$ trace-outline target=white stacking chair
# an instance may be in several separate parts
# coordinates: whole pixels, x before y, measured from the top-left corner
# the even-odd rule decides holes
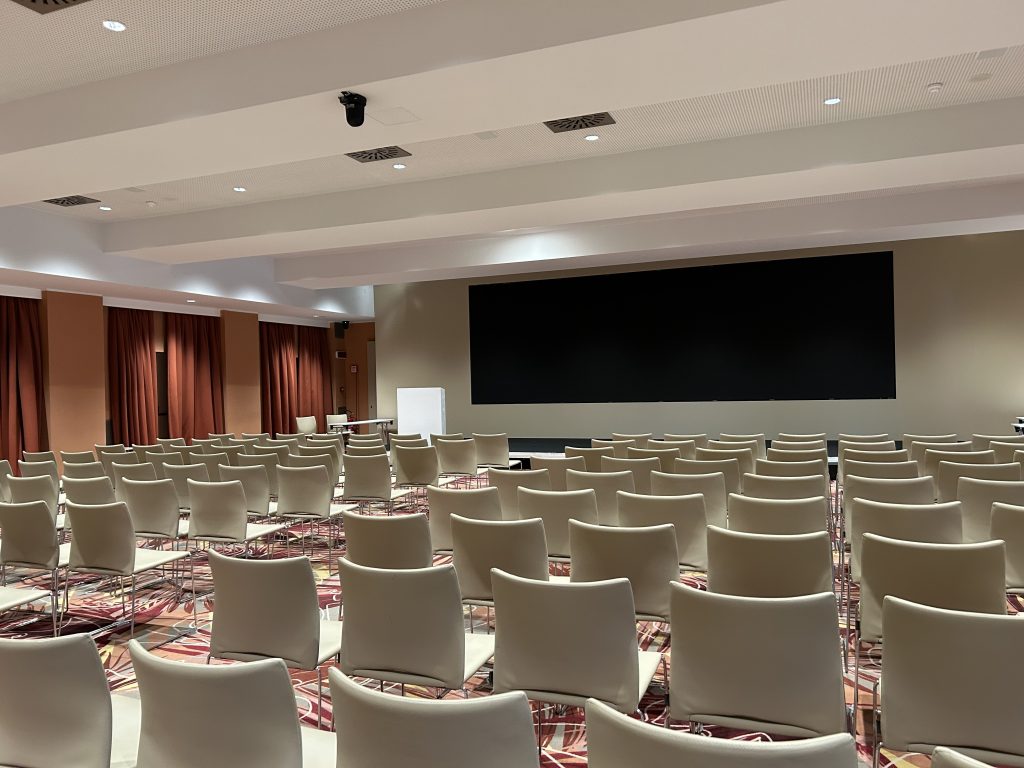
[[[62,485],[64,479],[68,478],[75,479],[81,479],[101,477],[107,477],[106,473],[102,464],[96,460],[91,462],[64,462],[63,469]]]
[[[60,611],[58,597],[60,572],[69,564],[71,544],[59,544],[58,531],[51,510],[43,500],[18,503],[0,502],[0,529],[4,532],[0,542],[0,601],[4,610],[10,610],[46,597],[50,598],[53,636],[59,633]],[[7,571],[9,567],[45,573],[48,577],[48,590],[7,587]]]
[[[595,449],[604,448],[611,449],[613,458],[627,458],[629,447],[637,447],[636,440],[631,438],[629,439],[598,439],[596,438],[591,440],[591,448]]]
[[[565,561],[570,558],[569,521],[576,520],[597,525],[599,521],[596,493],[591,489],[561,492],[519,488],[519,513],[521,519],[541,518],[544,523],[549,559]]]
[[[1021,481],[1024,477],[1024,467],[1016,462],[989,464],[965,464],[957,462],[941,461],[938,466],[938,472],[936,485],[938,501],[942,502],[957,500],[958,485],[961,478],[978,479],[1001,481]]]
[[[543,519],[536,518],[516,521],[471,519],[452,514],[451,527],[453,543],[453,563],[455,567],[463,602],[470,606],[493,607],[494,602],[491,575],[493,569],[534,580],[549,580],[549,565]]]
[[[777,535],[812,533],[828,530],[828,509],[826,499],[822,496],[793,499],[768,499],[731,494],[729,498],[729,529],[744,532]]]
[[[634,492],[636,488],[634,474],[630,471],[604,472],[578,471],[570,469],[566,471],[566,485],[569,492],[590,489],[595,493],[598,509],[598,522],[604,525],[618,525],[618,495],[619,491]]]
[[[453,537],[450,519],[456,515],[467,519],[496,521],[503,519],[497,489],[490,486],[472,489],[454,489],[431,486],[427,490],[427,497],[429,513],[429,525],[432,548],[434,552],[447,552],[453,549]]]
[[[610,434],[613,441],[627,441],[632,440],[635,448],[645,448],[649,440],[653,437],[653,433],[640,433],[636,434],[614,433]]]
[[[1012,505],[1024,506],[1024,481],[987,480],[968,477],[960,477],[957,487],[957,497],[962,504],[963,516],[963,537],[965,542],[975,542],[986,541],[993,538],[991,527],[993,505],[997,502]]]
[[[473,433],[472,438],[475,444],[477,465],[481,467],[494,467],[507,469],[511,466],[519,466],[519,461],[510,462],[509,451],[509,439],[507,433],[493,434],[483,434]]]
[[[545,469],[549,472],[550,490],[568,490],[566,480],[566,470],[571,469],[578,471],[586,471],[587,467],[584,457],[580,456],[550,457],[540,456],[531,456],[529,460],[531,469],[537,470]]]
[[[727,493],[740,493],[740,463],[735,457],[721,460],[697,460],[677,459],[674,463],[674,473],[679,474],[696,474],[700,475],[714,473],[722,473]]]
[[[503,519],[508,520],[514,520],[519,519],[518,508],[518,488],[527,488],[541,490],[551,490],[550,476],[547,469],[515,470],[490,467],[487,471],[489,485],[497,488]]]
[[[343,512],[343,521],[346,543],[346,558],[351,562],[367,567],[387,569],[401,569],[426,568],[432,565],[432,550],[427,516],[422,513],[386,517],[365,515],[349,512]]]
[[[706,474],[671,474],[652,472],[651,479],[651,488],[653,496],[689,496],[697,494],[702,496],[706,520],[711,525],[727,526],[727,505],[728,501],[724,473],[714,472]]]
[[[696,494],[673,496],[665,495],[647,495],[618,492],[619,525],[629,529],[647,526],[672,525],[676,538],[678,566],[685,570],[707,571],[707,538],[708,518],[703,494]]]
[[[661,471],[661,461],[657,458],[613,458],[604,457],[601,461],[601,471],[606,473],[610,472],[629,471],[633,473],[635,491],[639,493],[650,494],[651,490],[651,472],[656,471]]]
[[[580,471],[597,472],[601,472],[601,461],[603,456],[614,457],[614,449],[611,447],[579,447],[566,445],[565,450],[565,457],[570,458],[579,457],[584,459],[586,469]]]
[[[746,444],[751,442],[755,442],[755,452],[757,458],[766,458],[766,435],[763,433],[749,434],[745,435],[720,433],[719,441],[725,443],[741,443]]]
[[[777,535],[746,533],[709,525],[707,533],[708,558],[707,587],[709,592],[761,598],[790,597],[827,592],[833,590],[833,570],[830,539],[827,532]]]
[[[707,447],[709,439],[707,433],[685,434],[664,433],[664,440],[694,442],[696,447]]]

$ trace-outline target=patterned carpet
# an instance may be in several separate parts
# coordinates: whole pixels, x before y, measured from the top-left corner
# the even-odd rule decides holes
[[[190,663],[205,663],[208,649],[212,606],[212,582],[205,558],[196,558],[198,628],[192,625],[192,602],[187,575],[181,601],[174,586],[158,577],[143,576],[137,594],[136,639],[159,655]],[[62,630],[63,634],[91,632],[99,647],[112,691],[132,694],[137,688],[127,649],[128,628],[120,594],[111,582],[101,584],[93,577],[72,577],[69,608]],[[541,737],[543,748],[542,766],[587,766],[586,731],[581,710],[548,708],[544,713]],[[327,573],[327,546],[315,546],[312,558],[318,582],[319,601],[325,619],[337,619],[342,597],[337,575]],[[49,614],[9,613],[0,622],[0,637],[48,637],[52,631]],[[316,672],[291,672],[299,715],[305,725],[316,726]],[[879,669],[876,661],[862,665],[860,696],[862,709],[858,718],[858,745],[864,762],[870,765],[870,749],[865,740],[864,708],[870,707],[871,690]],[[664,725],[663,677],[660,669],[651,689],[640,704],[640,718],[658,726]],[[638,627],[640,647],[649,650],[670,650],[668,627],[662,624],[641,623]],[[929,759],[920,755],[895,755],[883,752],[883,766],[929,766]],[[773,736],[763,733],[742,733],[712,726],[706,730],[716,737],[755,740],[772,740]],[[490,694],[486,671],[468,682],[470,697]],[[416,511],[419,501],[408,499],[396,504],[396,513]],[[852,662],[846,681],[848,703],[854,699]],[[473,618],[478,632],[487,618],[487,611],[479,608]],[[329,729],[331,715],[329,697],[324,697],[324,727]],[[24,578],[23,585],[45,588],[44,579]],[[407,687],[406,696],[431,696],[426,690]],[[704,588],[703,578],[687,576],[684,581],[698,588]],[[277,545],[274,557],[286,556],[286,547]],[[1024,607],[1014,600],[1009,607],[1014,614]],[[9,570],[8,585],[20,578]],[[449,562],[449,557],[437,557],[434,564]],[[686,730],[686,724],[673,722],[673,728]],[[298,554],[298,547],[293,545],[292,554]],[[345,550],[335,550],[336,557]]]

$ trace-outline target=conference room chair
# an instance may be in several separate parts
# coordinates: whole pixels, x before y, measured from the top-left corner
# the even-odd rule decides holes
[[[156,472],[158,479],[163,479],[167,477],[164,467],[169,464],[180,465],[186,464],[181,454],[176,452],[161,452],[147,451],[146,454],[147,463],[152,464]]]
[[[306,445],[297,447],[297,455],[304,456],[326,454],[330,455],[334,460],[334,469],[333,476],[336,482],[342,471],[343,466],[344,446],[340,439],[336,440],[307,440]]]
[[[710,439],[706,448],[714,450],[730,450],[749,449],[752,453],[754,459],[762,457],[758,452],[760,444],[757,440],[722,440]]]
[[[291,453],[289,446],[273,445],[256,445],[251,448],[256,452],[251,455],[260,456],[273,456],[273,466],[289,466]],[[238,458],[238,465],[242,466],[252,463],[247,460],[247,454],[241,454]],[[276,485],[276,478],[271,478],[272,485]]]
[[[721,473],[725,482],[727,493],[738,493],[740,489],[741,466],[739,460],[734,458],[711,460],[707,459],[699,460],[677,459],[674,463],[674,473],[679,474],[698,474]]]
[[[1020,434],[1000,435],[992,435],[972,434],[971,441],[972,450],[977,451],[990,450],[992,443],[1017,444],[1024,444],[1024,435]]]
[[[450,522],[453,547],[453,560],[463,601],[466,605],[492,608],[494,604],[491,575],[493,568],[524,578],[544,581],[549,579],[549,561],[543,520],[536,518],[514,521],[472,519],[453,514]]]
[[[678,448],[635,448],[631,447],[627,449],[627,459],[643,459],[654,458],[659,460],[659,465],[658,469],[663,472],[672,472],[674,467],[674,460],[682,457]]]
[[[50,598],[52,630],[55,637],[58,633],[60,612],[58,599],[60,571],[69,565],[71,544],[59,544],[59,533],[49,508],[43,500],[19,503],[0,502],[0,530],[4,531],[0,543],[0,584],[3,588],[3,602],[6,610],[40,599],[35,593],[39,591]],[[48,576],[47,590],[24,590],[25,595],[9,594],[7,584],[7,568],[42,572]]]
[[[128,464],[114,463],[110,465],[110,476],[114,486],[115,500],[123,500],[122,483],[123,479],[144,480],[158,480],[154,465],[148,462]]]
[[[931,768],[993,768],[989,763],[985,763],[967,756],[955,750],[944,747],[936,747],[932,753]]]
[[[215,450],[218,444],[230,446],[242,447],[245,453],[251,452],[251,447],[260,443],[262,438],[256,437],[243,437],[241,438],[229,437],[218,440],[204,441],[204,450],[208,451],[212,449]]]
[[[262,432],[260,433],[242,433],[241,438],[246,440],[251,439],[255,439],[257,444],[265,445],[267,440],[271,438],[270,432]],[[234,438],[234,435],[230,435],[225,438],[218,438],[218,440],[225,440],[228,438]]]
[[[930,449],[925,452],[924,463],[924,474],[937,478],[940,462],[986,465],[995,464],[995,452],[991,450],[981,451],[942,451]]]
[[[335,457],[326,452],[306,454],[290,454],[289,459],[288,468],[299,468],[322,467],[325,471],[324,483],[331,489],[332,496],[334,487],[337,485],[339,476],[334,472],[337,465]]]
[[[502,515],[498,490],[491,486],[469,489],[453,489],[430,485],[427,489],[428,519],[432,549],[435,552],[450,552],[453,548],[453,537],[451,518],[456,515],[468,519],[492,521],[502,520]]]
[[[157,443],[165,448],[172,447],[187,447],[186,439],[179,437],[174,437],[172,438],[157,438]]]
[[[165,659],[149,653],[137,642],[131,641],[129,649],[138,684],[141,703],[141,736],[138,741],[138,765],[214,768],[231,764],[251,768],[325,768],[335,765],[337,747],[331,732],[300,726],[291,681],[284,661],[278,658],[263,658],[247,664],[200,665]]]
[[[747,597],[707,592],[674,582],[670,587],[673,634],[669,703],[671,719],[792,737],[811,737],[853,731],[853,720],[846,708],[836,600],[831,591],[810,595],[780,598]]]
[[[63,466],[63,478],[80,479],[103,477],[107,477],[102,464],[96,460],[91,462],[71,463],[65,462]]]
[[[596,493],[593,489],[572,490],[563,492],[539,490],[522,487],[518,489],[520,519],[539,518],[543,520],[547,543],[549,559],[564,561],[570,560],[569,521],[573,519],[597,525],[599,521]]]
[[[742,479],[743,495],[762,498],[775,499],[795,499],[819,496],[827,498],[829,494],[829,485],[825,477],[819,473],[805,476],[781,476],[750,474],[745,474]]]
[[[772,447],[777,449],[786,450],[823,450],[827,448],[827,444],[825,440],[811,440],[801,441],[779,440],[772,440]]]
[[[904,433],[901,436],[902,445],[904,449],[909,449],[914,442],[937,443],[953,443],[958,442],[958,436],[955,434],[944,434],[928,435]]]
[[[115,481],[115,491],[116,489],[116,480],[114,474],[113,467],[115,464],[122,465],[130,465],[146,463],[152,464],[152,462],[141,460],[135,452],[114,452],[100,451],[97,455],[99,461],[103,466],[108,476]]]
[[[222,441],[218,438],[203,438],[193,437],[191,441],[191,446],[195,451],[206,452],[211,447]],[[225,438],[224,441],[232,445],[235,438]]]
[[[940,461],[938,467],[938,471],[936,487],[939,502],[957,500],[958,484],[961,478],[992,480],[1001,481],[1021,481],[1023,477],[1024,467],[1016,462],[988,464],[976,464],[945,461]]]
[[[348,414],[325,414],[325,427],[330,432],[340,432],[348,423]]]
[[[53,462],[55,465],[57,460],[56,455],[53,451],[36,451],[36,452],[24,450],[22,452],[22,457],[25,462]]]
[[[51,517],[59,529],[64,529],[64,514],[58,514],[60,501],[58,489],[52,478],[48,475],[21,477],[9,476],[8,483],[10,494],[10,501],[15,504],[41,501],[45,503]]]
[[[860,452],[889,452],[897,450],[895,441],[883,439],[875,440],[851,440],[840,437],[837,444],[837,453],[841,461],[843,455],[846,450],[852,450]]]
[[[460,432],[458,433],[430,433],[430,443],[434,444],[439,440],[464,440],[464,434]]]
[[[860,434],[840,433],[836,436],[839,442],[855,443],[870,443],[875,444],[889,441],[889,435],[885,433],[877,434]]]
[[[350,442],[346,448],[345,453],[346,457],[351,456],[362,456],[383,455],[387,455],[387,450],[383,443],[366,444],[353,442]]]
[[[140,463],[143,463],[147,462],[146,451],[163,452],[164,448],[161,444],[157,443],[155,444],[134,444],[125,452],[133,453],[137,456]]]
[[[677,561],[676,576],[679,569],[703,572],[707,570],[707,534],[708,518],[705,507],[705,497],[699,493],[684,495],[647,495],[624,492],[618,492],[619,525],[625,529],[649,526],[672,525],[676,541]],[[572,551],[574,559],[578,551],[574,547]],[[570,523],[570,538],[572,543],[572,523]],[[636,590],[634,585],[634,597],[637,603]],[[629,576],[625,573],[617,575]]]
[[[863,537],[866,532],[897,540],[938,544],[963,544],[962,504],[958,501],[940,503],[906,504],[858,499],[851,507],[850,523],[851,577],[854,582],[860,583]]]
[[[262,467],[267,476],[268,490],[271,497],[276,497],[278,494],[278,481],[277,468],[279,465],[279,457],[274,453],[258,453],[254,454],[244,454],[239,457],[238,469],[243,469],[254,467]],[[227,477],[222,470],[222,477]],[[236,477],[230,479],[240,479]]]
[[[800,462],[813,460],[828,463],[828,454],[827,449],[823,448],[817,449],[799,449],[795,450],[775,448],[774,446],[768,448],[766,452],[768,460],[777,461],[787,461]]]
[[[721,433],[719,436],[719,442],[727,442],[740,443],[745,445],[752,441],[755,443],[755,451],[756,457],[762,458],[766,458],[766,437],[765,433],[747,434],[746,435]]]
[[[702,735],[656,727],[620,713],[595,699],[586,702],[587,747],[589,768],[634,768],[638,766],[672,766],[702,768],[857,768],[860,764],[854,739],[850,734],[839,734],[782,742],[708,738]]]
[[[635,476],[631,471],[605,472],[581,472],[571,469],[566,471],[566,487],[569,492],[589,489],[594,492],[598,511],[598,523],[604,525],[618,525],[618,499],[617,495],[619,491],[636,492]]]
[[[729,511],[729,529],[750,533],[782,535],[811,533],[828,530],[828,509],[825,497],[821,496],[792,499],[777,499],[752,497],[736,494],[730,494],[728,503]]]
[[[317,708],[318,724],[322,723],[323,664],[341,653],[342,622],[321,620],[315,577],[308,557],[299,557],[269,560],[250,560],[228,557],[211,550],[209,558],[216,602],[211,627],[209,657],[247,662],[270,658],[280,659],[290,668],[317,672],[318,700]]]
[[[232,438],[236,436],[233,432],[227,433],[215,433],[211,432],[207,434],[207,438],[217,439],[223,441],[229,438]],[[243,437],[248,437],[253,435],[243,434]]]
[[[646,448],[649,440],[653,437],[653,433],[626,434],[613,432],[610,439],[615,442],[629,441],[633,441],[633,446],[639,448]]]
[[[369,510],[372,503],[382,503],[386,505],[385,511],[390,515],[393,511],[393,496],[404,493],[393,494],[390,463],[386,454],[366,456],[348,456],[346,460],[345,479],[342,496],[344,502],[357,504],[360,508]]]
[[[137,702],[126,696],[110,694],[103,664],[90,634],[84,633],[57,638],[35,639],[0,639],[0,677],[7,689],[18,694],[0,697],[0,764],[12,766],[98,768],[135,765],[139,736]]]
[[[1004,463],[1014,461],[1014,455],[1018,452],[1024,450],[1024,446],[1019,442],[996,442],[994,441],[989,444],[989,449],[995,453],[995,461],[998,463]]]
[[[915,478],[919,476],[919,467],[916,461],[888,462],[864,462],[852,460],[847,458],[844,464],[845,477],[846,481],[851,476],[874,478],[905,479]]]
[[[119,443],[117,444],[94,444],[94,451],[98,459],[100,454],[101,453],[122,453],[126,452],[125,444]]]
[[[647,444],[647,449],[652,450],[677,449],[679,457],[692,459],[695,457],[696,443],[692,441],[671,440],[650,438]]]
[[[502,518],[506,520],[514,520],[519,519],[518,508],[518,488],[526,488],[544,490],[552,490],[550,476],[546,469],[517,470],[491,468],[487,470],[489,485],[497,489],[502,512]]]
[[[58,468],[55,461],[41,461],[27,462],[23,460],[18,460],[19,471],[21,477],[30,477],[47,476],[51,478],[58,488],[60,487],[60,478]]]
[[[962,476],[958,481],[956,498],[961,502],[963,511],[963,536],[965,542],[975,542],[986,541],[997,537],[993,536],[991,528],[993,505],[998,502],[1011,505],[1024,506],[1024,482],[1020,481],[988,480]]]
[[[383,438],[381,434],[376,432],[371,434],[363,434],[353,433],[348,435],[347,439],[349,443],[367,444],[370,445],[383,444]]]
[[[232,465],[239,465],[240,461],[240,456],[244,455],[251,451],[256,446],[242,446],[223,443],[219,443],[206,447],[205,452],[212,453],[222,453],[227,455],[228,463]]]
[[[392,443],[396,440],[404,441],[425,439],[421,433],[396,433],[391,433],[390,440]]]
[[[495,467],[507,469],[511,466],[518,466],[520,461],[510,462],[509,451],[509,439],[507,433],[493,434],[484,434],[472,433],[472,438],[475,444],[477,455],[477,464],[481,467]]]
[[[401,570],[368,568],[341,558],[339,565],[340,580],[344,587],[344,628],[341,646],[341,671],[347,675],[401,684],[403,693],[405,684],[465,692],[466,683],[494,656],[496,638],[492,635],[466,632],[459,583],[453,565]]]
[[[896,450],[896,445],[894,441],[865,442],[852,442],[840,440],[837,449],[837,479],[840,484],[844,481],[844,465],[847,451],[854,452],[853,458],[863,461],[869,458],[866,454],[875,453],[882,453],[886,455],[877,459],[885,461],[891,460],[895,461],[900,459],[901,454]]]
[[[191,506],[189,480],[200,482],[211,482],[207,467],[203,464],[195,463],[182,465],[172,464],[164,465],[164,478],[172,481],[176,492],[179,508],[187,511]]]
[[[286,523],[249,523],[245,494],[240,481],[204,482],[188,480],[190,503],[191,501],[188,536],[190,542],[204,543],[211,547],[217,545],[244,545],[247,552],[251,542],[265,537],[268,541],[268,546],[272,549],[274,535],[288,527]]]
[[[273,439],[268,441],[271,445],[276,444],[281,444],[288,445],[291,449],[300,445],[304,445],[307,435],[304,433],[276,433]]]
[[[591,447],[590,448],[571,446],[565,446],[565,456],[568,458],[579,457],[583,458],[586,466],[585,471],[592,472],[601,472],[601,459],[606,456],[610,457],[614,457],[614,448],[610,446],[597,448]]]
[[[295,418],[297,432],[301,434],[307,435],[315,433],[317,429],[317,420],[315,416],[299,416]]]
[[[125,479],[122,484],[122,498],[128,509],[136,537],[170,542],[174,549],[177,541],[188,538],[189,522],[180,518],[178,492],[174,481],[169,479],[157,480],[137,480]]]
[[[395,484],[397,488],[406,488],[419,489],[425,493],[425,489],[430,486],[437,486],[440,478],[440,467],[436,447],[430,446],[415,447],[399,445],[393,445],[391,454],[393,467],[395,472]]]
[[[827,442],[827,433],[788,433],[780,432],[772,443],[774,445],[776,441],[789,442]]]
[[[10,502],[10,488],[8,482],[8,478],[14,474],[9,461],[5,459],[0,459],[0,502]]]
[[[566,469],[572,469],[579,471],[586,471],[586,460],[581,456],[567,456],[563,457],[553,456],[538,456],[534,455],[529,457],[530,468],[534,470],[547,470],[549,476],[550,490],[567,490],[566,477]]]
[[[478,468],[476,447],[474,439],[463,440],[436,439],[431,443],[436,447],[442,475],[449,477],[478,478]]]
[[[109,478],[105,476],[81,479],[75,478],[65,478],[64,491],[67,501],[78,505],[91,504],[106,504],[115,502],[113,486]]]
[[[332,504],[334,489],[330,476],[330,466],[320,465],[306,467],[300,466],[278,467],[278,478],[279,490],[275,514],[277,518],[308,524],[310,545],[312,550],[315,535],[322,525],[327,524],[328,558],[328,570],[333,560],[333,550],[336,537],[335,529],[345,507]],[[305,537],[300,535],[300,541],[305,548]],[[330,462],[330,457],[324,456],[325,461]],[[316,457],[303,457],[311,459]]]
[[[214,481],[218,481],[221,479],[219,466],[224,465],[231,465],[229,455],[225,452],[200,452],[192,450],[189,455],[185,464],[200,464],[205,466],[209,480]]]
[[[61,461],[63,465],[73,464],[92,463],[96,462],[97,458],[92,451],[60,451]]]
[[[833,590],[833,570],[830,539],[827,532],[780,535],[748,533],[730,530],[717,526],[709,526],[707,530],[708,563],[707,572],[707,590],[714,593],[761,598],[791,597],[829,592]]]
[[[601,461],[601,472],[608,472],[631,471],[634,477],[635,492],[647,494],[651,494],[651,472],[661,470],[661,460],[657,458],[629,458],[603,457]]]
[[[918,463],[923,475],[925,472],[924,462],[926,450],[930,450],[962,452],[968,452],[972,451],[972,444],[969,442],[940,442],[932,443],[915,441],[911,443],[909,447],[910,453],[910,459]]]
[[[929,504],[936,501],[936,492],[934,480],[931,476],[908,478],[879,478],[850,475],[845,480],[842,497],[844,533],[846,539],[850,539],[849,521],[851,514],[850,506],[858,499],[865,499],[884,502],[907,504]]]
[[[184,465],[192,463],[192,454],[194,450],[191,446],[183,445],[164,445],[164,453],[169,455],[176,454],[180,457],[180,464]],[[179,462],[171,462],[176,464]]]
[[[429,444],[428,440],[424,438],[406,438],[398,439],[392,438],[388,441],[392,450],[397,447],[427,447]]]
[[[696,451],[696,459],[705,461],[714,460],[736,459],[739,465],[739,479],[740,489],[742,489],[742,475],[752,473],[754,465],[754,450],[749,448],[741,449],[726,449],[698,448]]]
[[[992,504],[991,513],[991,538],[1005,542],[1006,570],[1006,592],[1019,595],[1024,594],[1024,505],[1011,504],[999,501]]]
[[[820,460],[798,461],[780,461],[765,459],[756,459],[753,473],[760,476],[781,477],[802,477],[818,475],[825,479],[827,485],[829,475],[827,461]]]
[[[724,473],[712,472],[704,474],[670,474],[658,472],[651,472],[651,491],[653,496],[682,496],[701,495],[707,523],[725,527],[727,523],[727,496]]]
[[[664,433],[664,440],[681,441],[690,441],[694,442],[696,447],[707,447],[708,439],[709,439],[707,433],[689,434],[682,434]]]
[[[1019,727],[1024,711],[1024,671],[1016,661],[1024,639],[1024,624],[1019,617],[943,609],[889,595],[884,603],[885,659],[880,689],[880,716],[881,738],[876,740],[872,761],[877,767],[880,748],[928,754],[937,746],[952,746],[966,755],[999,765],[1024,765],[1024,731]]]
[[[661,653],[638,650],[634,606],[631,587],[627,579],[574,583],[527,579],[495,569],[492,573],[492,584],[497,621],[493,692],[523,691],[531,700],[560,705],[583,707],[590,698],[597,699],[626,714],[634,713],[662,661]]]
[[[637,621],[669,622],[669,584],[679,580],[679,557],[676,541],[676,530],[673,524],[646,525],[639,527],[624,527],[620,520],[620,527],[594,525],[574,520],[569,520],[569,534],[571,558],[570,582],[600,582],[620,578],[628,578],[632,591]]]
[[[137,577],[141,574],[157,568],[163,570],[169,565],[188,557],[190,553],[183,551],[146,549],[137,546],[132,518],[124,501],[101,505],[78,505],[71,503],[66,504],[66,513],[74,533],[72,539],[67,574],[79,573],[118,578],[122,585],[125,579],[129,580],[130,635],[134,636],[136,613],[136,599]],[[65,578],[65,600],[66,604],[69,578]]]
[[[616,458],[627,458],[629,447],[637,447],[635,439],[612,440],[595,438],[591,440],[591,448],[610,448],[612,451],[612,456]]]
[[[396,696],[366,689],[333,668],[329,673],[333,712],[337,733],[337,766],[373,766],[377,768],[400,768],[425,762],[451,768],[477,768],[484,754],[488,768],[538,768],[538,756],[529,701],[520,691],[460,701],[439,701]],[[401,738],[393,738],[396,727],[401,731]]]
[[[885,451],[863,451],[847,446],[843,453],[843,464],[851,460],[861,462],[891,463],[898,462],[905,462],[910,460],[908,449]]]
[[[371,516],[344,511],[342,520],[346,544],[346,556],[349,561],[363,566],[384,569],[401,569],[424,568],[431,566],[433,554],[427,516],[421,513],[389,517]]]
[[[241,481],[246,500],[247,513],[257,519],[266,519],[276,510],[276,502],[272,506],[270,498],[270,484],[266,468],[262,465],[251,465],[239,466],[221,465],[219,468],[221,481]]]

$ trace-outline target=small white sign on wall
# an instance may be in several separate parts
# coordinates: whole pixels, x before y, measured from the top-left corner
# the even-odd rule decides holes
[[[444,434],[446,430],[445,401],[445,388],[397,388],[397,431],[402,434],[419,433],[429,440],[429,434]]]

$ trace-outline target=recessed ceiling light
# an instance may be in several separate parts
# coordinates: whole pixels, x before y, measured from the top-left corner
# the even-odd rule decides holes
[[[104,20],[101,25],[109,31],[116,32],[124,32],[128,27],[122,22],[115,20]]]
[[[823,103],[830,106],[839,104],[843,100],[839,97],[829,97],[824,99]]]
[[[406,164],[402,163],[395,163],[394,165],[393,163],[393,168],[397,170],[403,170],[407,168]]]
[[[112,208],[109,206],[102,205],[98,207],[100,211],[107,212],[112,211]]]
[[[585,136],[585,140],[591,142],[598,141],[600,138],[600,136],[594,134],[590,134],[590,135]]]
[[[234,188],[233,186],[233,191],[237,193],[243,193],[247,191],[247,188],[242,186],[235,186]]]
[[[188,299],[186,299],[186,303],[193,304],[197,303],[197,300],[190,298]]]

